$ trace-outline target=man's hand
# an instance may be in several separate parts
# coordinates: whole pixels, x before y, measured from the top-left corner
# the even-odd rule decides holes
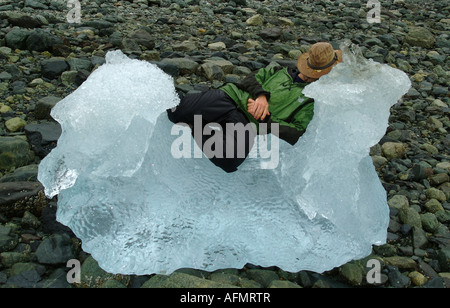
[[[250,99],[248,99],[247,105],[247,109],[250,114],[257,120],[264,120],[267,115],[270,115],[269,109],[269,105],[267,99],[265,95],[260,95],[256,100]]]

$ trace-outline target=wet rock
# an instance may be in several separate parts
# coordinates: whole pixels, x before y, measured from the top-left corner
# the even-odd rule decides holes
[[[33,17],[28,15],[16,13],[12,13],[8,15],[8,21],[14,26],[22,27],[23,28],[36,28],[41,26],[42,25],[41,21],[36,18]]]
[[[46,60],[41,61],[41,72],[44,77],[50,79],[55,79],[59,77],[62,73],[63,72],[69,69],[69,67],[64,58],[57,57]]]
[[[422,224],[421,219],[419,214],[415,209],[411,208],[402,208],[399,212],[399,217],[402,222],[410,226],[419,227],[417,228],[422,228]]]
[[[389,159],[397,158],[401,158],[405,155],[406,151],[406,149],[403,143],[389,142],[387,142],[382,145],[382,150],[384,155]]]
[[[226,47],[225,43],[221,42],[214,42],[216,43],[212,43],[208,44],[208,48],[213,51],[218,51],[226,49]]]
[[[412,259],[408,257],[394,256],[392,257],[387,257],[383,259],[386,263],[396,267],[400,269],[415,269],[418,267],[417,266],[416,262]]]
[[[144,46],[145,48],[150,50],[154,48],[155,44],[154,37],[148,32],[145,30],[141,29],[134,32],[130,35],[130,38],[140,45]]]
[[[13,234],[10,227],[0,225],[0,253],[12,250],[18,243],[18,237]]]
[[[436,231],[440,224],[436,217],[433,213],[425,213],[420,215],[422,226],[424,230],[432,233],[436,232]]]
[[[259,14],[257,14],[251,17],[246,20],[246,24],[252,26],[259,26],[263,25],[263,17]]]
[[[236,286],[229,284],[225,284],[218,282],[202,278],[200,278],[190,275],[182,273],[175,272],[170,275],[166,276],[162,275],[156,275],[151,278],[143,284],[141,288],[236,288]]]
[[[44,1],[29,0],[25,0],[25,7],[28,7],[36,9],[48,9],[49,7],[43,3]]]
[[[275,272],[267,270],[261,269],[250,269],[245,273],[245,277],[251,280],[253,280],[259,283],[264,287],[268,287],[272,281],[279,280],[278,276]]]
[[[75,250],[74,245],[71,239],[68,235],[64,234],[54,234],[44,239],[37,249],[35,254],[40,264],[66,264],[68,260],[75,258]]]
[[[425,193],[427,197],[427,198],[431,199],[435,199],[439,201],[446,201],[447,197],[446,199],[445,193],[440,190],[436,188],[428,188]]]
[[[36,29],[30,33],[26,40],[26,46],[28,50],[41,52],[46,51],[52,51],[55,44],[62,44],[62,42],[57,36],[53,35],[48,32],[41,29]]]
[[[391,207],[398,209],[408,208],[409,206],[409,202],[407,197],[403,195],[395,195],[388,200],[388,205]]]
[[[0,183],[0,214],[12,217],[21,217],[25,211],[29,211],[32,213],[40,214],[40,213],[45,205],[45,198],[42,192],[43,188],[42,184],[38,182],[8,182],[4,183]],[[33,198],[37,198],[34,201]]]
[[[443,271],[450,271],[450,248],[443,248],[438,251],[438,253],[437,257],[440,265]]]
[[[166,58],[161,61],[161,62],[170,64],[176,66],[181,74],[189,74],[194,73],[199,66],[200,65],[196,62],[187,58]]]
[[[439,201],[435,199],[432,199],[425,203],[425,207],[429,213],[435,213],[439,211],[443,211],[444,209],[442,205]]]
[[[5,38],[6,40],[6,46],[11,48],[12,49],[25,49],[26,47],[26,41],[30,33],[30,31],[24,29],[18,28],[14,28],[6,34]]]
[[[36,118],[41,120],[46,119],[52,119],[50,115],[51,109],[62,99],[59,97],[51,96],[47,96],[43,98],[42,98],[36,103],[35,114]]]
[[[0,137],[0,170],[8,170],[12,168],[20,167],[28,164],[33,158],[31,153],[29,144],[24,140],[20,138],[12,137]]]
[[[37,229],[40,227],[41,223],[37,217],[31,213],[27,211],[25,211],[21,221],[22,226],[30,228]]]
[[[363,278],[363,274],[362,270],[359,265],[352,263],[348,263],[342,266],[341,266],[339,270],[341,277],[345,280],[350,284],[354,286],[358,286],[361,285]]]
[[[223,80],[224,77],[224,73],[222,69],[218,66],[212,63],[205,63],[200,66],[200,72],[208,79],[212,81],[213,80]]]
[[[269,288],[284,288],[282,289],[291,288],[302,288],[299,285],[290,281],[283,280],[273,280],[268,287]]]
[[[434,45],[435,41],[434,35],[427,29],[423,27],[413,27],[408,33],[403,40],[407,43],[413,46],[417,46],[426,48],[430,48]]]
[[[423,286],[428,280],[423,274],[417,271],[414,271],[410,273],[409,272],[408,276],[411,280],[412,283],[416,286]]]
[[[129,277],[120,275],[116,275],[105,272],[104,270],[100,268],[96,260],[90,256],[82,263],[81,270],[81,286],[85,287],[94,288],[99,287],[108,280],[115,279],[127,286],[129,282]]]
[[[419,248],[419,249],[424,247],[428,244],[428,240],[426,232],[420,228],[416,227],[413,227],[413,247],[415,248]]]
[[[263,30],[259,33],[260,37],[264,39],[265,40],[272,41],[276,40],[280,38],[282,34],[282,28],[272,27],[271,28],[267,28]]]
[[[11,132],[16,132],[21,130],[26,126],[27,122],[23,119],[19,117],[14,117],[14,118],[7,120],[5,123],[6,128]]]
[[[32,124],[25,126],[25,131],[27,135],[32,150],[39,156],[43,158],[55,147],[58,140],[62,132],[60,124],[52,122],[50,123],[36,124]]]
[[[89,70],[92,68],[92,64],[90,60],[89,59],[77,58],[69,58],[67,61],[71,71],[85,70]]]

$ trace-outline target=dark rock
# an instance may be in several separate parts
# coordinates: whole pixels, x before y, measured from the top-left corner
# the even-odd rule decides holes
[[[18,81],[14,81],[11,85],[13,89],[13,93],[16,94],[24,94],[26,93],[25,86],[26,88],[26,83],[24,81],[16,80]]]
[[[50,202],[47,206],[43,208],[42,213],[41,219],[42,223],[42,229],[46,234],[67,233],[69,236],[74,237],[74,235],[70,228],[67,227],[56,221],[56,213],[57,207],[55,202]]]
[[[68,260],[75,258],[75,248],[73,243],[70,237],[66,234],[53,234],[43,240],[36,251],[35,255],[40,263],[45,264],[66,264]]]
[[[10,14],[8,17],[9,22],[14,26],[16,26],[24,28],[37,28],[41,26],[42,25],[40,21],[32,17],[33,16],[18,14]]]
[[[48,5],[43,4],[42,2],[47,2],[45,1],[27,0],[25,0],[25,7],[30,7],[34,9],[43,9],[45,10],[49,8]]]
[[[438,251],[438,255],[437,255],[439,263],[440,266],[442,270],[446,272],[450,271],[450,248],[443,248]]]
[[[154,38],[151,34],[146,31],[142,29],[141,29],[134,32],[130,35],[131,40],[132,39],[140,45],[141,45],[148,49],[152,49],[155,47],[155,43]]]
[[[31,201],[31,198],[37,196],[44,189],[41,183],[37,182],[9,182],[5,183],[0,183],[0,214],[3,214],[7,216],[13,216],[18,217],[23,216],[23,213],[28,210],[33,213],[37,213],[41,211],[43,206],[44,206],[43,202],[39,203],[29,202],[25,202],[23,203],[20,201],[27,200]]]
[[[342,266],[339,269],[340,276],[347,282],[353,286],[357,286],[361,285],[363,278],[363,272],[361,268],[358,264],[352,263],[347,263]]]
[[[57,289],[64,288],[71,288],[72,286],[68,283],[67,279],[67,275],[66,271],[62,268],[57,268],[46,280],[42,281],[39,283],[40,287],[45,288],[59,288]]]
[[[0,137],[0,170],[8,170],[12,168],[20,167],[26,165],[30,162],[32,158],[32,154],[29,149],[30,147],[28,143],[24,140],[19,138],[11,137]]]
[[[18,244],[18,239],[17,235],[12,233],[10,227],[0,225],[0,253],[11,250]]]
[[[388,274],[389,282],[392,287],[399,288],[405,288],[409,286],[411,282],[409,277],[406,276],[401,273],[397,268],[387,266],[391,269],[390,270]]]
[[[210,80],[223,80],[224,76],[224,72],[223,71],[219,66],[215,65],[212,63],[205,63],[200,66],[200,70],[203,75]]]
[[[81,58],[71,58],[67,60],[67,62],[69,65],[71,71],[85,70],[89,70],[92,68],[92,64],[90,60]]]
[[[435,277],[435,278],[430,279],[427,283],[422,286],[425,288],[431,288],[435,289],[440,288],[447,288],[447,285],[450,285],[444,278],[439,277]]]
[[[12,49],[25,49],[26,45],[26,41],[30,33],[30,31],[23,29],[18,28],[14,28],[6,34],[5,38],[6,42],[6,46],[11,48]]]
[[[418,269],[427,276],[431,278],[434,278],[439,277],[437,272],[428,264],[423,261],[424,260],[419,260],[418,263]]]
[[[26,46],[28,50],[41,52],[46,51],[52,51],[53,45],[58,44],[63,44],[62,40],[60,40],[57,36],[53,35],[48,32],[41,29],[36,29],[30,33],[26,41]]]
[[[59,289],[66,288],[73,288],[72,284],[68,282],[68,277],[65,269],[63,268],[58,268],[46,279],[40,282],[39,284],[41,288],[55,288]]]
[[[122,46],[122,42],[123,38],[122,34],[119,32],[113,32],[109,37],[109,41],[113,46],[120,47]]]
[[[404,42],[410,44],[408,45],[430,48],[434,45],[435,41],[435,39],[433,35],[428,29],[421,27],[413,27],[405,37]]]
[[[412,169],[413,177],[414,175],[414,180],[419,181],[426,178],[432,174],[433,172],[432,167],[427,164],[428,165],[426,165],[422,163],[418,163],[420,164],[415,164]]]
[[[428,243],[428,239],[425,231],[424,231],[420,228],[417,227],[413,227],[413,242],[414,248],[421,248],[425,247]]]
[[[433,95],[438,96],[447,96],[449,92],[448,89],[448,87],[446,87],[435,85],[437,86],[433,86],[432,91]]]
[[[413,87],[411,87],[405,96],[406,96],[412,99],[419,98],[421,97],[420,93]]]
[[[47,96],[45,97],[40,99],[36,104],[35,112],[35,116],[36,118],[41,120],[46,119],[52,119],[50,115],[51,110],[61,99],[61,98],[53,96]],[[36,127],[31,126],[31,129],[34,129]]]
[[[0,183],[13,182],[37,182],[38,166],[37,164],[31,164],[33,165],[29,165],[17,168],[12,174],[8,174],[0,178]]]
[[[103,65],[106,61],[104,57],[94,56],[91,58],[91,62],[92,66],[101,65]]]
[[[237,288],[236,286],[222,283],[210,280],[197,277],[187,274],[176,272],[169,275],[156,275],[151,278],[145,282],[142,286],[142,288]],[[82,269],[82,276],[83,272],[84,263]]]
[[[42,279],[38,272],[35,270],[31,270],[29,271],[23,272],[17,275],[16,275],[9,277],[6,283],[6,287],[13,288],[34,288],[36,287],[38,282]]]
[[[87,70],[82,69],[78,71],[76,76],[75,77],[75,83],[78,87],[79,86],[85,81],[86,81],[89,76],[91,72]]]
[[[128,37],[124,37],[126,38],[123,38],[122,43],[123,51],[127,53],[135,53],[140,54],[142,51],[139,45],[134,39]]]
[[[263,30],[259,33],[260,37],[264,39],[265,40],[272,41],[276,40],[280,38],[282,34],[282,28],[272,27],[271,28],[267,28]]]
[[[82,24],[83,27],[91,27],[98,30],[111,28],[115,25],[114,24],[108,21],[104,20],[91,20]]]
[[[58,140],[62,132],[61,127],[59,123],[45,123],[43,124],[30,124],[25,126],[25,130],[27,137],[32,149],[36,154],[42,158],[49,154],[51,150],[55,147]]]
[[[47,60],[43,60],[41,63],[41,72],[44,77],[50,79],[55,79],[59,77],[62,73],[63,72],[69,69],[69,67],[64,58],[54,57],[56,58],[51,58]]]
[[[167,64],[172,65],[177,67],[180,74],[190,74],[196,72],[197,69],[199,65],[197,62],[187,58],[164,58],[166,59],[161,59],[163,60],[159,62],[158,66],[161,64]]]
[[[272,281],[276,280],[280,280],[279,279],[278,275],[274,272],[269,270],[259,269],[248,269],[245,274],[246,278],[253,280],[254,280],[259,283],[264,287],[268,287]]]

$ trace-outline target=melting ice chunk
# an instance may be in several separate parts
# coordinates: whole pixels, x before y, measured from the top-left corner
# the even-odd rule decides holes
[[[411,87],[407,74],[388,66],[365,60],[348,46],[344,46],[344,63],[339,64],[326,76],[305,88],[305,94],[315,99],[315,115],[305,134],[294,147],[279,139],[280,159],[277,169],[261,169],[259,158],[247,159],[236,173],[226,174],[205,158],[173,158],[171,148],[176,136],[171,135],[172,125],[164,110],[179,104],[172,79],[156,67],[142,61],[130,60],[119,51],[108,53],[105,64],[94,72],[82,86],[55,106],[52,115],[62,124],[63,132],[57,146],[42,162],[39,169],[39,179],[51,195],[58,193],[57,219],[71,228],[82,241],[83,249],[91,254],[107,272],[133,274],[168,273],[183,267],[196,268],[210,271],[222,268],[240,268],[249,263],[265,266],[277,266],[288,271],[310,270],[321,272],[371,253],[372,245],[385,242],[389,217],[386,196],[369,156],[369,148],[378,142],[387,127],[390,107]]]

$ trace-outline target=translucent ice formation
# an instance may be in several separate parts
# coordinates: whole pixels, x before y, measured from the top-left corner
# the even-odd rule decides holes
[[[165,110],[179,104],[171,78],[156,67],[143,61],[131,60],[118,51],[108,53],[106,63],[94,72],[78,89],[55,106],[51,115],[62,125],[63,131],[57,146],[40,164],[39,177],[49,197],[58,195],[57,220],[71,228],[82,241],[83,249],[92,254],[102,268],[111,273],[133,274],[170,273],[177,269],[187,267],[211,271],[221,268],[241,268],[247,263],[265,266],[277,266],[287,271],[309,270],[321,272],[370,254],[372,245],[385,243],[389,215],[385,192],[378,178],[369,155],[369,148],[380,140],[386,130],[390,108],[411,86],[406,74],[389,66],[366,60],[344,45],[344,63],[339,64],[326,76],[305,88],[305,94],[315,99],[315,115],[305,134],[294,147],[272,135],[259,136],[250,156],[236,172],[228,174],[205,158],[197,158],[194,152],[199,150],[192,138],[191,157],[175,158],[173,146],[183,133],[189,136],[189,128],[171,124]],[[266,141],[274,147],[279,144],[279,163],[273,168],[267,168],[267,159],[258,155]]]

